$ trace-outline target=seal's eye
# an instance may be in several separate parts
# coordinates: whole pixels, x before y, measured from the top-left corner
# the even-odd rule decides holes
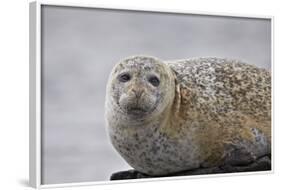
[[[159,86],[160,82],[158,78],[155,76],[150,76],[148,79],[148,80],[152,85],[156,87]]]
[[[119,81],[122,82],[126,82],[130,80],[131,78],[131,76],[127,73],[123,74],[122,73],[119,77]]]

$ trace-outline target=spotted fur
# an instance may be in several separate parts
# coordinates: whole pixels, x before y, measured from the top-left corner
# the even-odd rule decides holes
[[[106,114],[107,124],[112,144],[125,160],[138,171],[151,175],[165,175],[185,170],[229,164],[234,165],[241,165],[249,163],[262,156],[270,153],[271,149],[271,76],[270,72],[252,65],[235,60],[216,58],[198,58],[175,61],[162,61],[156,58],[144,56],[134,56],[121,61],[113,70],[107,87]],[[114,98],[117,86],[113,87],[115,74],[127,69],[133,69],[150,72],[150,69],[160,74],[169,73],[162,76],[168,77],[166,84],[157,90],[161,91],[166,90],[158,98],[162,100],[158,102],[160,106],[147,116],[141,119],[131,117],[121,112]]]

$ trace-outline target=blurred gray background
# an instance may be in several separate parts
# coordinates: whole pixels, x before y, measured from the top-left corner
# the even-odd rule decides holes
[[[110,175],[114,172],[130,168],[112,147],[106,132],[104,118],[105,87],[110,70],[117,61],[127,56],[138,54],[153,55],[165,60],[181,59],[193,57],[208,56],[214,56],[240,59],[267,69],[271,69],[271,24],[269,19],[256,19],[178,14],[173,14],[129,11],[51,6],[42,6],[42,13],[42,140],[42,180],[44,184],[97,181],[104,181],[109,180]]]

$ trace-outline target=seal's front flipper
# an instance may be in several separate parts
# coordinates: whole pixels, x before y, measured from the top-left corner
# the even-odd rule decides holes
[[[234,149],[225,156],[224,161],[225,165],[236,166],[243,166],[248,165],[256,160],[256,158],[254,154],[248,150],[244,148],[239,148],[241,149]]]
[[[220,167],[224,173],[242,172],[262,171],[267,171],[271,170],[271,155],[266,155],[262,157],[257,159],[251,163],[247,165],[232,165],[226,164]]]

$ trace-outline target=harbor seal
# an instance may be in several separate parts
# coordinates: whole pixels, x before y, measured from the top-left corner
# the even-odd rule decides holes
[[[152,176],[162,176],[193,169],[227,165],[232,166],[242,166],[253,162],[260,157],[271,153],[271,72],[249,64],[234,60],[219,58],[197,58],[174,61],[164,61],[151,56],[132,56],[122,60],[113,68],[107,84],[106,101],[106,124],[112,144],[120,154],[133,168],[142,173]]]

